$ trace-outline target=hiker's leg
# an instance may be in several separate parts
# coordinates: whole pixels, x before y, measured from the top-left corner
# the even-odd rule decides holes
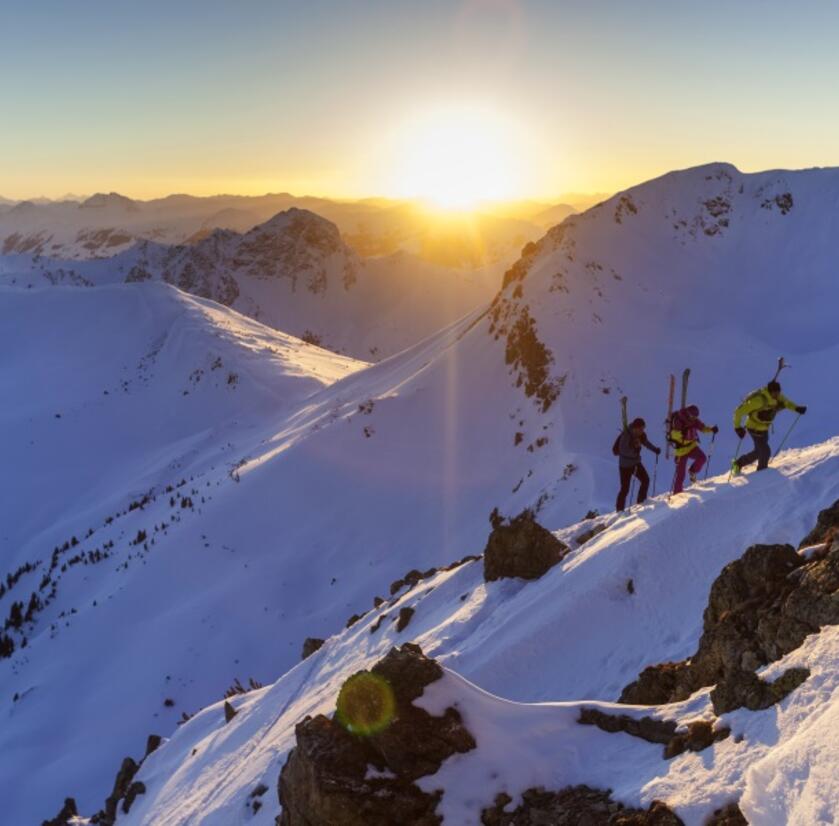
[[[771,450],[769,444],[769,431],[761,434],[754,434],[753,437],[755,444],[755,452],[757,453],[758,465],[757,469],[762,470],[767,468],[771,455]]]
[[[697,446],[691,452],[688,458],[692,460],[692,463],[690,467],[690,473],[699,474],[707,460],[706,454]]]
[[[634,472],[639,481],[639,490],[637,499],[637,503],[640,504],[646,500],[649,487],[650,479],[648,474],[642,463],[639,462],[635,467]]]
[[[676,458],[676,469],[673,489],[673,493],[679,493],[683,490],[688,460],[688,456],[687,455]]]
[[[629,492],[631,479],[633,472],[632,466],[627,468],[619,467],[620,487],[616,502],[616,511],[620,512],[625,509],[626,498]]]

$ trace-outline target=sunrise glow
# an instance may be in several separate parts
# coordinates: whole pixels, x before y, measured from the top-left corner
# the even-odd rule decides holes
[[[521,197],[523,178],[521,170],[522,147],[516,146],[514,130],[499,116],[490,110],[462,105],[431,110],[409,119],[395,135],[391,189],[394,196],[421,200],[434,207],[449,210],[467,210],[487,201],[497,201]]]

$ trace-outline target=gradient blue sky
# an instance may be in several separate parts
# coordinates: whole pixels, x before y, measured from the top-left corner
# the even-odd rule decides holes
[[[505,0],[299,0],[182,1],[0,0],[0,196],[22,197],[114,189],[139,198],[181,190],[195,193],[288,191],[339,196],[393,194],[405,124],[427,109],[476,105],[492,111],[515,128],[521,195],[550,199],[563,191],[611,191],[670,169],[724,159],[746,170],[839,164],[839,111],[835,90],[839,73],[839,4],[824,2],[737,2]]]

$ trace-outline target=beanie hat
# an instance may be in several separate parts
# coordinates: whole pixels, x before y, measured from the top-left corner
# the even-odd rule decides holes
[[[771,392],[780,392],[781,386],[779,382],[773,380],[767,385],[767,389]]]
[[[636,428],[645,428],[646,424],[644,419],[639,417],[634,419],[631,423],[630,426],[631,429]]]

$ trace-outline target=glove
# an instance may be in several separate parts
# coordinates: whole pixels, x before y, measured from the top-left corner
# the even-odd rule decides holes
[[[737,427],[736,426],[735,431],[739,438],[742,439],[745,437],[746,433],[746,429],[743,427]]]
[[[801,415],[805,414],[807,410],[807,406],[799,406],[795,408],[795,410],[799,415]]]
[[[661,449],[659,448],[654,448],[654,451],[657,456],[661,454]]]
[[[719,431],[719,427],[715,425],[712,428],[711,426],[711,431],[715,436]]]

